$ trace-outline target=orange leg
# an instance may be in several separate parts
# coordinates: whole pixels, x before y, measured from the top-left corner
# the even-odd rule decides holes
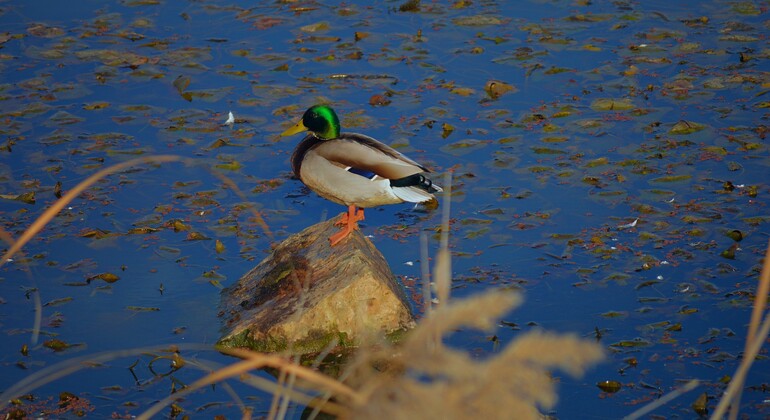
[[[332,247],[337,244],[343,239],[349,235],[353,230],[358,228],[357,222],[364,220],[364,209],[358,209],[353,205],[349,205],[347,213],[342,213],[342,218],[335,224],[343,227],[341,231],[331,236],[329,240]]]

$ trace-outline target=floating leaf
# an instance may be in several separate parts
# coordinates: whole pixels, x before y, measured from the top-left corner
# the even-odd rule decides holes
[[[445,139],[455,130],[455,127],[450,124],[446,123],[442,123],[442,132],[441,137]]]
[[[489,232],[490,232],[491,229],[487,227],[479,229],[470,231],[466,233],[465,238],[468,239],[475,239],[484,235]]]
[[[160,230],[156,228],[146,227],[139,227],[135,228],[129,229],[128,234],[148,234],[153,233],[158,231]]]
[[[486,146],[490,141],[485,141],[473,139],[464,139],[441,147],[440,150],[450,154],[456,156],[464,155],[475,151],[480,149]]]
[[[214,270],[210,270],[205,272],[201,275],[201,279],[216,287],[221,288],[223,287],[221,281],[227,278]]]
[[[391,101],[387,96],[378,94],[376,94],[371,96],[369,100],[369,104],[372,106],[385,106],[391,103]]]
[[[481,26],[500,25],[504,22],[501,19],[495,16],[485,15],[475,15],[455,18],[451,21],[456,25],[461,26],[475,26],[473,27]]]
[[[232,171],[237,171],[241,169],[242,168],[242,164],[238,161],[230,161],[232,162],[223,163],[215,165],[216,168]]]
[[[98,61],[108,66],[115,67],[123,67],[121,66],[136,67],[150,62],[148,58],[128,51],[123,51],[100,49],[88,49],[74,52],[75,56],[80,59],[86,61]]]
[[[408,0],[399,6],[398,10],[401,12],[415,12],[419,11],[420,5],[420,0]]]
[[[727,234],[725,235],[732,239],[736,242],[740,242],[743,238],[742,232],[739,230],[731,230],[725,233]]]
[[[314,33],[326,31],[330,30],[330,26],[328,22],[322,22],[313,23],[300,27],[300,31],[308,33]]]
[[[192,228],[190,226],[186,224],[182,221],[178,219],[176,219],[169,221],[166,225],[167,227],[171,227],[176,232],[184,231],[188,231]]]
[[[721,156],[726,156],[728,153],[727,149],[721,146],[705,146],[701,148],[702,151],[709,154]]]
[[[95,102],[93,103],[85,104],[82,109],[89,110],[99,110],[104,109],[110,106],[110,103],[106,102]]]
[[[745,194],[753,198],[757,197],[758,193],[758,186],[756,185],[745,186]]]
[[[736,250],[738,249],[738,244],[736,243],[734,244],[733,244],[727,249],[723,251],[722,251],[720,255],[724,258],[729,259],[735,259]]]
[[[190,86],[191,79],[187,76],[180,75],[174,80],[173,85],[181,96],[188,101],[192,101],[192,96],[188,93],[184,91]]]
[[[651,182],[666,183],[670,183],[686,181],[691,179],[693,177],[690,175],[673,175],[669,176],[665,176],[652,179]]]
[[[641,347],[646,347],[651,345],[650,342],[641,338],[637,338],[632,340],[623,340],[609,345],[612,347],[630,348]]]
[[[154,307],[133,306],[127,306],[126,309],[131,311],[138,312],[151,312],[160,311],[160,308]]]
[[[605,98],[601,98],[593,101],[590,106],[593,109],[597,111],[620,111],[633,109],[634,105],[631,100],[626,98],[620,99]]]
[[[737,2],[732,2],[732,10],[739,14],[748,15],[759,15],[763,12],[752,2],[748,1],[739,1]]]
[[[213,150],[222,147],[230,146],[231,145],[229,139],[223,138],[219,138],[215,140],[215,141],[205,148],[207,150]]]
[[[90,277],[86,279],[88,283],[89,282],[96,279],[102,280],[106,282],[107,283],[113,283],[119,280],[121,278],[120,277],[114,274],[109,272],[104,272],[106,273],[101,273]]]
[[[542,147],[533,147],[531,148],[535,154],[563,154],[567,152],[557,149]]]
[[[84,118],[77,116],[66,111],[58,111],[50,117],[46,122],[45,125],[49,126],[66,125],[82,122]]]
[[[71,302],[74,299],[71,297],[67,297],[63,298],[55,299],[44,304],[42,305],[45,307],[49,307],[58,306],[65,303]]]
[[[603,313],[602,312],[601,316],[607,318],[623,318],[628,316],[628,313],[624,311],[611,311]]]
[[[589,185],[597,187],[602,188],[607,185],[602,180],[596,177],[590,176],[586,176],[582,178],[582,182],[583,182]]]
[[[601,381],[597,383],[597,387],[598,387],[603,391],[609,393],[614,393],[619,391],[622,389],[622,385],[620,382],[612,380],[604,380],[606,381]]]
[[[485,87],[485,91],[492,99],[496,99],[506,93],[511,92],[515,92],[515,87],[511,85],[501,81],[491,80],[486,83]]]
[[[561,143],[565,142],[569,140],[569,137],[563,136],[549,136],[541,139],[544,143]]]
[[[11,200],[20,201],[26,204],[35,204],[36,200],[35,199],[35,192],[34,191],[19,194],[18,195],[14,194],[0,194],[0,198],[5,199]]]
[[[582,120],[579,120],[574,123],[579,127],[583,129],[594,129],[602,126],[603,124],[604,123],[600,120],[596,119],[586,119]]]
[[[455,87],[455,88],[450,89],[450,93],[451,93],[462,96],[469,96],[475,94],[475,90],[470,88],[459,87]]]
[[[62,28],[51,26],[44,24],[40,23],[36,23],[31,25],[27,29],[27,33],[34,36],[45,38],[53,38],[61,36],[65,34],[65,32]]]
[[[63,341],[59,339],[52,339],[46,341],[42,343],[44,347],[48,348],[54,351],[55,352],[60,352],[65,350],[70,347],[70,345]]]
[[[189,232],[185,240],[189,241],[202,240],[206,240],[210,239],[201,233],[197,232]]]
[[[719,37],[719,41],[723,41],[741,43],[747,43],[759,41],[759,37],[748,35],[734,34],[730,34]]]
[[[706,416],[708,413],[707,404],[708,400],[708,396],[706,392],[701,393],[697,398],[692,404],[692,408],[698,415],[702,416]]]
[[[585,164],[585,167],[590,168],[606,165],[609,163],[609,159],[605,157],[601,157],[590,161]]]
[[[570,68],[560,67],[551,66],[549,69],[544,72],[544,74],[549,75],[551,75],[574,71],[574,70]]]
[[[703,130],[706,126],[702,124],[697,123],[683,120],[681,120],[672,127],[669,132],[672,134],[682,135],[689,134]]]
[[[615,16],[612,14],[596,14],[578,14],[569,16],[563,19],[570,22],[601,22],[609,20]]]

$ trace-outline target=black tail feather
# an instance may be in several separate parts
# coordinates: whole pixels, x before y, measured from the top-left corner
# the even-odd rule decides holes
[[[421,174],[418,173],[405,177],[389,181],[392,188],[393,187],[411,187],[409,186],[417,187],[426,191],[430,193],[435,193],[443,190],[438,186],[433,184],[432,181]]]

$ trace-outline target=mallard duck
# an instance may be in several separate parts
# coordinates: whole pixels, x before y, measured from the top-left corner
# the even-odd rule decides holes
[[[331,245],[335,245],[358,227],[357,222],[364,219],[364,208],[405,202],[422,203],[434,198],[433,194],[443,190],[423,174],[431,172],[423,166],[390,147],[368,136],[355,133],[341,133],[339,118],[331,107],[324,105],[315,105],[307,110],[297,123],[283,132],[280,136],[287,136],[306,131],[310,132],[295,148],[291,160],[294,174],[307,186],[321,196],[331,201],[349,207],[337,224],[344,227],[329,238]]]

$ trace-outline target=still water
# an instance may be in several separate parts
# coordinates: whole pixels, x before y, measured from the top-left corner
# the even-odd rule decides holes
[[[528,329],[570,332],[606,344],[609,357],[580,380],[558,373],[560,401],[551,414],[561,418],[618,418],[695,378],[705,384],[654,413],[690,418],[696,394],[707,393],[711,410],[740,359],[755,287],[768,237],[768,77],[767,7],[755,2],[602,2],[570,1],[480,2],[359,3],[196,1],[8,1],[0,4],[0,213],[3,229],[17,238],[56,198],[57,182],[64,193],[99,169],[140,156],[171,153],[195,161],[141,165],[103,179],[71,203],[0,272],[0,391],[55,363],[112,350],[217,342],[219,293],[267,255],[270,244],[344,209],[307,191],[290,173],[289,157],[297,139],[276,136],[313,103],[331,102],[342,118],[343,130],[363,132],[396,147],[441,174],[453,172],[452,239],[455,298],[498,287],[520,289],[527,300],[493,332],[460,331],[446,341],[483,359]],[[170,376],[155,376],[160,362],[135,354],[61,378],[32,392],[40,402],[68,391],[90,401],[93,416],[134,415],[202,373],[232,360],[209,350],[189,350],[183,354],[194,363]],[[441,216],[403,204],[368,210],[364,229],[406,285],[419,279],[418,232],[434,232]],[[763,358],[749,375],[741,411],[753,417],[768,416],[768,365]],[[228,395],[219,388],[192,395],[180,404],[187,414],[240,416]],[[259,414],[267,412],[270,396],[233,383],[238,395]],[[36,292],[42,304],[41,338],[33,343]],[[625,386],[615,394],[604,394],[595,383],[617,380]],[[58,353],[40,344],[56,338],[68,347]],[[242,195],[223,184],[221,174],[235,183]],[[259,210],[264,226],[247,207]],[[236,124],[224,125],[230,111]]]

